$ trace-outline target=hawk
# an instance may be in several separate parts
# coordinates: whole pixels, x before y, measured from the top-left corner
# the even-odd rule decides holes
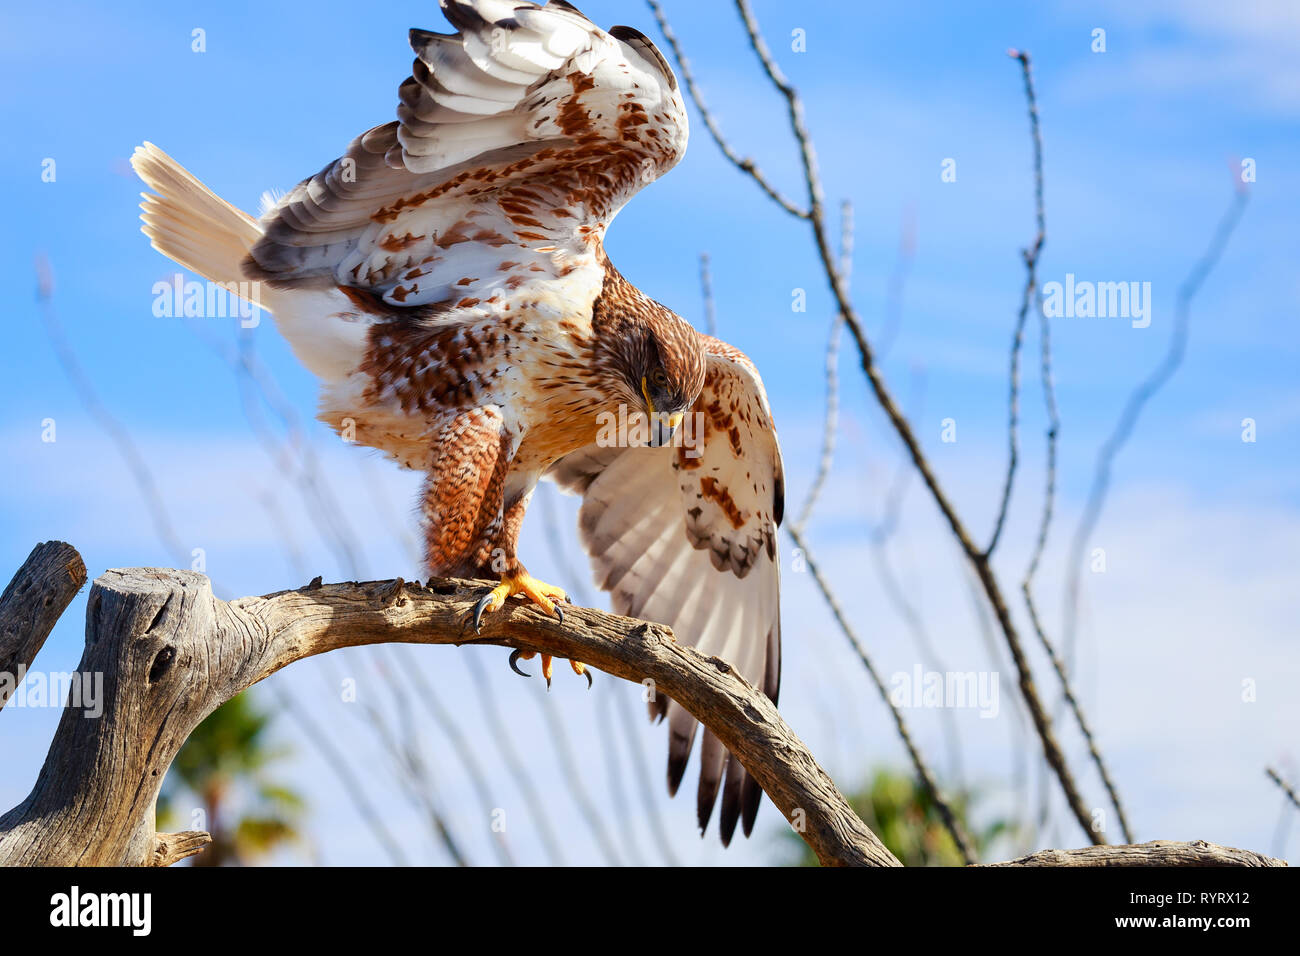
[[[136,149],[131,163],[153,193],[143,195],[143,230],[157,250],[207,279],[238,289],[250,281],[298,358],[321,381],[320,420],[426,476],[420,504],[429,575],[500,579],[475,609],[475,626],[516,594],[561,618],[565,591],[529,576],[516,552],[524,515],[536,485],[543,477],[580,496],[579,531],[597,581],[618,613],[670,625],[678,639],[723,660],[776,701],[780,674],[779,578],[776,533],[783,509],[783,470],[772,415],[759,374],[747,357],[641,293],[610,263],[602,241],[612,219],[633,195],[677,164],[687,147],[687,117],[674,73],[651,40],[628,26],[602,30],[564,0],[440,0],[455,34],[412,29],[413,71],[398,89],[397,119],[364,132],[336,159],[253,218],[220,199],[170,157],[148,142]],[[725,845],[740,820],[749,835],[762,794],[758,785],[707,729],[703,735],[697,809],[703,833],[721,790],[720,834]],[[683,708],[658,694],[649,711],[670,725],[668,786],[675,794],[692,750],[697,723]],[[553,661],[542,658],[548,683]]]

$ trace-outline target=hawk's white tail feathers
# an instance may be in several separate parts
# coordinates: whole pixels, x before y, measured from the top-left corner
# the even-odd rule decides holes
[[[248,278],[242,264],[264,233],[260,222],[217,196],[175,160],[148,141],[136,149],[130,161],[136,173],[155,192],[142,194],[142,229],[156,250],[181,265],[272,313],[277,326],[306,368],[328,383],[344,380],[357,369],[365,354],[368,332],[373,316],[362,313],[335,287],[280,291]]]
[[[156,194],[142,193],[142,231],[149,237],[152,247],[180,265],[214,282],[229,285],[234,291],[242,287],[234,284],[246,281],[241,264],[252,246],[261,238],[262,229],[255,219],[216,195],[170,156],[148,141],[135,150],[130,162],[136,173]]]

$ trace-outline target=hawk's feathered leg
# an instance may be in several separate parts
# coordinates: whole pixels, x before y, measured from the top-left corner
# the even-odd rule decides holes
[[[563,622],[561,603],[569,600],[564,590],[531,577],[517,557],[517,542],[531,490],[507,498],[507,481],[518,444],[518,435],[508,426],[501,406],[489,405],[451,415],[434,431],[435,441],[423,497],[427,571],[434,576],[468,576],[478,578],[500,576],[501,583],[487,592],[475,606],[471,623],[478,632],[484,615],[501,609],[508,598],[520,594]],[[542,670],[549,686],[553,672],[551,655],[542,655]],[[584,676],[585,664],[572,661],[574,672]],[[531,651],[511,656],[513,660],[531,658]]]

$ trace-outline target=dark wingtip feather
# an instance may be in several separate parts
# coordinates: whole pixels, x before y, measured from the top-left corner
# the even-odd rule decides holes
[[[675,796],[683,778],[689,759],[697,725],[693,723],[689,734],[684,735],[674,732],[670,732],[669,754],[667,772],[668,789],[670,796]]]
[[[781,673],[781,655],[780,624],[779,617],[767,634],[767,641],[763,690],[767,697],[775,704],[779,704]]]
[[[706,830],[715,805],[726,767],[727,753],[715,736],[706,730],[700,751],[700,772],[697,793],[697,821],[702,836]]]
[[[697,794],[697,820],[699,829],[702,837],[707,829],[717,797],[719,781],[715,779],[708,780],[701,778]]]
[[[742,819],[743,831],[746,837],[750,836],[763,795],[763,791],[756,780],[746,773],[744,776],[741,795]]]
[[[719,823],[719,834],[723,845],[728,847],[734,833],[737,821],[741,814],[743,791],[743,785],[747,782],[748,778],[738,759],[733,754],[729,754],[726,766],[726,780],[723,792]],[[746,836],[750,835],[747,828]]]
[[[550,0],[546,7],[555,7],[569,12],[581,18],[589,23],[593,22],[576,7],[565,0]]]
[[[635,28],[623,25],[617,25],[612,27],[607,31],[609,35],[646,55],[657,64],[663,77],[668,81],[671,90],[676,91],[678,87],[676,77],[664,56],[647,36]]]
[[[513,29],[518,25],[512,21],[507,21],[493,25],[485,18],[471,5],[463,0],[439,0],[443,14],[450,22],[460,30],[476,32],[495,25]]]

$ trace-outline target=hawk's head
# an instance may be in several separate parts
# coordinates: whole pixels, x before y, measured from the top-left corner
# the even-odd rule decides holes
[[[596,333],[595,356],[601,379],[613,404],[626,406],[628,413],[645,412],[652,422],[650,445],[666,445],[702,390],[705,378],[704,345],[698,333],[680,316],[644,295],[608,265],[605,283],[593,306],[593,329]]]

